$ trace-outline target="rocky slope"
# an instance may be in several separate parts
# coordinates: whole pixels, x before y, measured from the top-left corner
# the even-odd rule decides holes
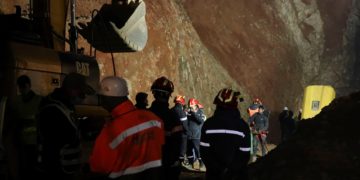
[[[339,96],[357,90],[360,86],[360,80],[356,73],[360,68],[359,53],[359,0],[274,0],[270,1],[258,0],[166,0],[146,1],[147,13],[146,17],[149,33],[148,43],[143,51],[132,53],[119,53],[113,54],[115,64],[116,74],[130,80],[132,98],[139,90],[151,94],[149,88],[153,80],[160,76],[166,76],[173,80],[175,85],[175,93],[197,98],[205,105],[207,116],[211,115],[214,107],[212,103],[213,98],[220,88],[231,87],[242,90],[247,102],[242,104],[243,114],[246,114],[245,109],[253,97],[260,97],[268,108],[272,111],[270,126],[271,135],[270,141],[277,142],[279,138],[277,116],[284,105],[288,106],[296,111],[301,105],[303,89],[308,84],[329,84],[335,87]],[[90,21],[91,11],[100,8],[103,3],[111,3],[111,0],[77,0],[77,15],[80,21]],[[98,51],[96,56],[100,66],[102,77],[113,74],[112,57],[111,53],[102,53]],[[0,10],[6,13],[14,11],[13,4],[21,4],[25,10],[27,6],[27,0],[7,0],[0,2]],[[89,55],[89,46],[86,41],[80,38],[80,47],[85,47],[85,53]]]
[[[282,0],[266,1],[256,0],[252,1],[238,0],[219,1],[215,0],[182,0],[196,30],[204,43],[227,70],[239,85],[247,89],[251,97],[261,97],[266,105],[272,110],[270,129],[271,135],[270,140],[278,139],[278,123],[276,117],[283,106],[288,106],[296,112],[301,105],[302,93],[305,86],[313,84],[328,84],[334,86],[338,95],[344,95],[359,88],[359,78],[354,74],[359,67],[356,53],[359,49],[357,44],[359,22],[358,13],[359,1],[353,0],[334,1],[328,0]]]
[[[175,88],[174,95],[180,94],[184,95],[188,98],[193,97],[198,98],[204,105],[209,116],[213,108],[212,101],[217,92],[224,87],[232,87],[238,89],[247,94],[245,88],[240,88],[238,84],[228,74],[228,73],[212,55],[202,43],[185,11],[183,10],[182,5],[175,1],[160,0],[158,1],[150,1],[146,2],[147,8],[147,19],[149,34],[148,42],[144,50],[140,52],[128,53],[118,53],[114,54],[116,70],[116,74],[124,77],[129,80],[131,89],[131,96],[134,97],[137,92],[142,91],[151,94],[150,89],[153,80],[161,76],[165,76],[174,82]],[[113,75],[110,53],[97,52],[97,58],[101,68],[102,76]]]
[[[285,142],[278,145],[276,149],[272,151],[266,156],[260,159],[256,163],[250,165],[250,176],[252,180],[283,179],[291,179],[298,180],[302,179],[317,180],[340,180],[344,179],[351,180],[359,179],[360,175],[359,169],[360,167],[360,155],[358,150],[360,149],[360,136],[358,132],[358,128],[360,124],[358,116],[358,112],[360,109],[360,91],[353,94],[336,99],[318,115],[311,119],[299,122],[297,131],[292,138]]]

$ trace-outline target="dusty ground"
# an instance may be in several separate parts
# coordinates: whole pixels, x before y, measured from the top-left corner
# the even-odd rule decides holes
[[[180,180],[204,180],[205,178],[205,173],[197,172],[183,171],[180,176]]]

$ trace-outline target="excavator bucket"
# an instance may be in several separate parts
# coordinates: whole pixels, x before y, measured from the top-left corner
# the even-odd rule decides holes
[[[145,17],[146,11],[145,2],[141,1],[134,2],[132,1],[129,3],[125,3],[119,4],[115,3],[111,4],[104,4],[101,8],[89,23],[85,24],[79,23],[78,32],[96,49],[105,52],[134,52],[143,50],[147,42],[148,36],[147,27]]]

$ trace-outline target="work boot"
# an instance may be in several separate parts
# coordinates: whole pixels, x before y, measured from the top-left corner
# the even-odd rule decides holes
[[[202,172],[206,172],[206,168],[205,165],[201,159],[199,159],[200,165],[200,171]]]
[[[183,159],[182,163],[181,161],[182,166],[189,166],[190,164],[187,158],[186,158],[184,159]]]
[[[188,170],[192,170],[193,169],[192,166],[186,158],[183,162],[182,160],[181,166],[182,164],[182,167]]]
[[[256,162],[257,158],[257,156],[255,155],[251,157],[251,162]]]
[[[193,169],[198,170],[200,170],[200,162],[197,158],[197,161],[196,159],[192,165]]]

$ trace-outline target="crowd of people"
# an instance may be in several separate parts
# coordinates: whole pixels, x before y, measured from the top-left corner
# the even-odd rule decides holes
[[[41,97],[31,90],[31,79],[25,75],[19,77],[17,82],[20,94],[13,109],[15,121],[8,125],[14,135],[11,141],[18,142],[18,173],[13,174],[13,179],[23,179],[27,178],[63,180],[78,179],[79,172],[92,174],[93,179],[125,179],[174,180],[179,179],[182,168],[187,167],[206,172],[206,180],[247,179],[247,163],[256,161],[257,156],[265,156],[267,152],[266,140],[268,135],[269,119],[270,112],[257,97],[247,110],[250,119],[244,120],[241,116],[238,105],[242,100],[240,92],[227,88],[221,89],[215,97],[213,103],[217,106],[212,116],[207,119],[203,105],[195,98],[186,99],[184,95],[176,95],[173,100],[175,105],[171,108],[169,102],[174,90],[174,84],[167,77],[161,77],[155,80],[150,88],[154,99],[149,108],[148,94],[140,91],[136,96],[135,106],[128,97],[129,93],[127,82],[124,78],[115,76],[105,77],[100,83],[100,91],[96,93],[93,88],[86,83],[86,77],[76,73],[70,73],[64,79],[61,86],[45,97]],[[96,139],[90,157],[85,165],[81,160],[81,138],[78,121],[75,117],[75,105],[83,100],[86,96],[98,94],[99,103],[110,115]],[[291,113],[286,106],[279,117],[282,133],[282,140],[286,141],[296,129]]]

